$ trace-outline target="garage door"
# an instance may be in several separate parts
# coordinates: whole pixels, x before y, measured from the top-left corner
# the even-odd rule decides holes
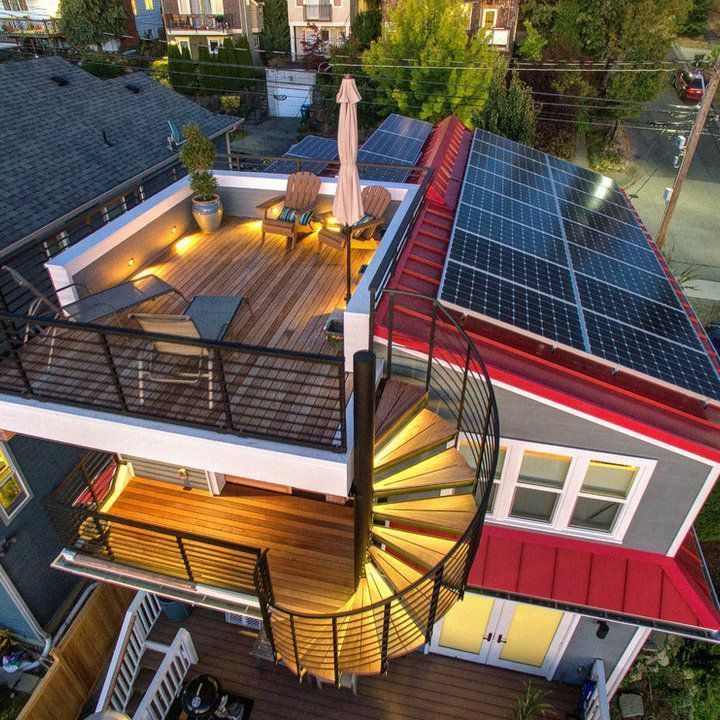
[[[268,82],[267,86],[268,98],[268,110],[270,115],[277,117],[299,117],[301,113],[301,108],[303,104],[311,104],[312,98],[312,85],[305,86],[277,84]]]

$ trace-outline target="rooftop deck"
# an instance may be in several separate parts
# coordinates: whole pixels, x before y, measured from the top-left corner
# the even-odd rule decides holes
[[[226,623],[221,615],[204,609],[195,609],[191,616],[181,624],[190,631],[200,662],[190,670],[190,676],[207,673],[215,675],[227,690],[254,700],[252,720],[402,720],[476,720],[507,720],[518,695],[524,692],[524,683],[529,681],[536,687],[548,689],[556,718],[563,718],[576,709],[580,695],[578,687],[548,681],[520,673],[430,654],[414,653],[393,661],[387,677],[360,677],[357,697],[351,691],[326,685],[320,691],[305,680],[301,684],[286,668],[256,659],[249,654],[255,639],[253,634]],[[161,616],[150,638],[165,643],[170,642],[179,627]],[[144,691],[150,674],[142,673],[138,685],[138,691]]]
[[[182,294],[169,293],[135,306],[118,315],[120,327],[109,317],[96,321],[108,330],[61,321],[55,325],[32,323],[31,329],[42,331],[25,343],[25,325],[12,323],[17,351],[0,360],[0,389],[17,394],[143,416],[309,446],[344,450],[346,386],[350,381],[344,370],[341,350],[327,342],[322,327],[335,308],[344,309],[346,286],[346,255],[319,243],[314,233],[301,239],[292,251],[286,239],[269,234],[263,243],[259,220],[226,217],[220,230],[211,235],[195,232],[178,239],[132,277],[154,274],[172,285]],[[198,380],[193,384],[164,384],[148,381],[141,397],[137,366],[147,347],[148,335],[141,333],[130,313],[158,313],[181,314],[194,295],[241,295],[245,300],[221,343],[197,341],[213,364],[212,382]],[[192,370],[197,376],[197,363],[188,369],[188,360],[167,354],[161,357],[157,375],[175,375]],[[371,259],[373,250],[355,250],[351,254],[353,284],[358,281],[360,266]]]
[[[340,355],[340,351],[328,344],[323,334],[323,325],[334,309],[345,307],[346,255],[317,242],[317,233],[306,236],[291,251],[287,238],[269,234],[262,242],[260,220],[226,217],[220,229],[211,235],[195,232],[180,238],[151,264],[140,270],[135,276],[151,273],[170,283],[190,300],[196,295],[227,295],[244,297],[249,307],[243,306],[226,334],[226,341],[313,353]],[[133,308],[132,312],[182,313],[185,303],[179,295],[169,294]],[[370,261],[372,250],[353,250],[352,255],[352,280],[357,281],[360,266]],[[127,327],[136,327],[134,322],[123,319]]]

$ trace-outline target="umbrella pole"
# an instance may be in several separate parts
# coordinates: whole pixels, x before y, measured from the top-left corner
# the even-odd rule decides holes
[[[351,228],[349,225],[345,225],[346,239],[346,296],[345,298],[346,304],[350,301],[351,295]]]

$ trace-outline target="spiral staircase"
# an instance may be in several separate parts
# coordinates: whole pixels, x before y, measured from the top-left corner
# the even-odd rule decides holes
[[[343,674],[384,674],[391,659],[414,651],[429,641],[434,624],[461,598],[479,539],[497,456],[497,412],[489,379],[473,345],[451,316],[432,298],[421,299],[434,308],[421,329],[427,339],[419,372],[416,363],[393,356],[393,347],[403,342],[403,316],[393,313],[398,298],[391,294],[385,377],[375,393],[374,355],[371,370],[355,371],[355,424],[356,590],[332,615],[301,613],[275,603],[266,556],[261,557],[256,570],[256,583],[266,630],[277,659],[301,677],[308,673],[322,680],[339,684]],[[418,311],[418,296],[398,292],[396,296],[408,297],[410,316]],[[413,318],[412,337],[418,338],[417,318]],[[364,409],[358,409],[363,397],[370,397]],[[369,462],[364,472],[362,464],[365,454]],[[460,452],[461,433],[466,452]]]

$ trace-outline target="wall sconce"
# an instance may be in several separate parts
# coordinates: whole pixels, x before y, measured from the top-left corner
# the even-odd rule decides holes
[[[596,631],[596,637],[602,640],[606,638],[609,632],[609,626],[607,622],[603,621],[597,621],[598,627]]]
[[[177,229],[176,226],[177,225],[173,225],[171,229],[171,233],[174,234],[175,234]]]
[[[134,258],[129,258],[127,261],[127,265],[128,267],[132,267],[135,263],[135,262]]]

